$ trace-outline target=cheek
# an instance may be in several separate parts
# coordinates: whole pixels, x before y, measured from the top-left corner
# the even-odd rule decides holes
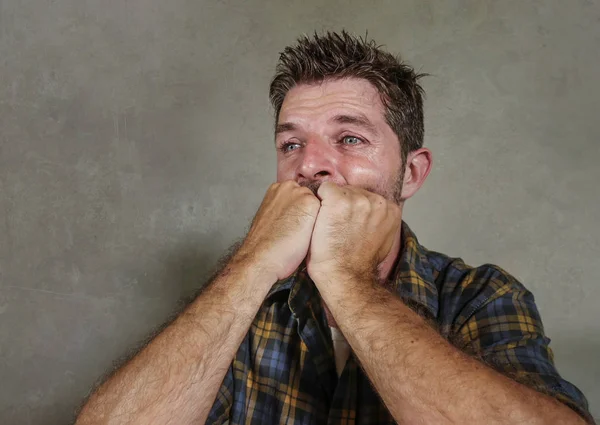
[[[382,179],[382,170],[373,163],[366,161],[356,162],[358,161],[352,161],[344,164],[341,171],[349,184],[359,186],[365,184],[371,185]]]
[[[285,180],[289,180],[294,178],[295,173],[293,164],[289,161],[283,161],[279,158],[277,161],[277,182],[281,182]]]
[[[379,194],[385,196],[391,191],[391,187],[396,180],[397,170],[392,170],[387,163],[382,161],[378,163],[358,164],[348,164],[344,174],[349,184],[360,187]]]
[[[350,168],[346,174],[346,179],[350,184],[359,186],[364,185],[377,185],[381,182],[385,181],[384,176],[381,171],[372,168],[362,167],[354,167]]]

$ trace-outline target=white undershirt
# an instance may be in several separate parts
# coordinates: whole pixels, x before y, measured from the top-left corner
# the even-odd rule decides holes
[[[350,346],[341,332],[338,328],[330,327],[332,336],[333,346],[335,358],[336,368],[337,373],[339,378],[342,373],[350,354]]]

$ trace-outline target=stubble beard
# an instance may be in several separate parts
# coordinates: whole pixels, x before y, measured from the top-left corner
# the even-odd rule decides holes
[[[401,172],[397,173],[394,182],[387,188],[381,188],[368,185],[360,186],[359,187],[365,190],[378,194],[400,206],[403,201],[401,194],[402,194],[403,182],[403,175],[404,167],[402,167]],[[323,181],[311,180],[313,181],[304,182],[300,183],[301,186],[309,188],[316,196],[319,188]]]

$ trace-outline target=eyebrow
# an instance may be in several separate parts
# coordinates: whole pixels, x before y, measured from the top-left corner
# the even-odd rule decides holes
[[[361,127],[377,135],[379,132],[376,127],[366,116],[362,114],[356,115],[337,115],[330,120],[340,124],[351,124],[356,126]]]
[[[355,115],[350,115],[342,114],[335,116],[328,121],[333,122],[340,124],[351,124],[365,129],[376,135],[380,134],[376,127],[365,115],[361,114]],[[295,123],[289,122],[282,122],[284,123],[277,124],[275,130],[275,136],[281,133],[297,130],[299,127]]]
[[[296,124],[289,122],[283,122],[285,123],[277,124],[277,125],[275,129],[275,135],[277,135],[281,133],[295,130],[298,128]]]

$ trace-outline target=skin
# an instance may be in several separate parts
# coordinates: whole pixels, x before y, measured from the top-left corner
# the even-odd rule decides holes
[[[84,406],[76,424],[186,424],[205,423],[227,369],[270,288],[277,280],[287,277],[304,261],[323,299],[375,387],[398,423],[407,424],[485,423],[490,424],[576,424],[584,422],[565,405],[514,382],[454,349],[400,300],[379,285],[381,278],[387,276],[399,251],[402,204],[420,188],[431,167],[431,153],[425,148],[408,155],[401,187],[397,171],[402,170],[398,140],[383,118],[383,107],[373,87],[358,79],[299,86],[288,92],[279,117],[280,131],[276,135],[277,144],[292,142],[285,152],[278,151],[278,181],[269,187],[245,240],[217,276],[180,316],[97,389]],[[363,117],[363,124],[340,122],[339,116]],[[369,142],[361,143],[350,136]]]
[[[453,347],[413,311],[379,284],[382,277],[386,276],[398,253],[403,201],[411,197],[422,185],[431,168],[431,154],[423,148],[407,157],[400,203],[394,195],[394,175],[399,169],[398,139],[383,119],[383,108],[376,91],[368,82],[354,79],[330,81],[317,85],[299,85],[287,94],[280,115],[279,121],[295,123],[294,128],[277,134],[277,146],[286,148],[278,152],[278,180],[292,179],[318,189],[316,195],[322,201],[313,231],[306,267],[329,311],[332,320],[341,330],[371,381],[396,421],[403,424],[447,424],[462,423],[511,424],[575,424],[586,423],[576,413],[558,401],[509,379]],[[346,132],[365,134],[361,129],[337,124],[333,117],[362,114],[376,129],[364,144],[342,139]]]
[[[275,134],[275,144],[277,151],[277,181],[293,180],[316,192],[321,183],[328,181],[340,186],[351,185],[376,193],[397,204],[401,214],[404,201],[416,193],[429,173],[432,162],[431,152],[426,147],[409,153],[403,176],[399,139],[384,119],[385,110],[378,93],[366,80],[338,80],[316,85],[299,85],[289,91],[282,105]],[[377,265],[379,280],[384,281],[388,276],[400,250],[400,233],[398,232],[386,257]],[[325,302],[324,305],[329,324],[337,328],[336,322]],[[352,120],[344,117],[357,118]]]
[[[306,256],[320,203],[310,190],[292,181],[287,181],[270,186],[242,245],[216,277],[180,316],[134,357],[116,372],[94,392],[80,412],[76,424],[166,424],[179,425],[205,423],[224,377],[231,362],[269,290],[276,281],[290,275]]]

